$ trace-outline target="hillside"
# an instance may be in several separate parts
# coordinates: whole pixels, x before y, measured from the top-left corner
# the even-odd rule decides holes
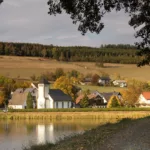
[[[39,57],[48,58],[57,60],[62,61],[74,62],[78,61],[85,62],[95,62],[112,63],[131,64],[135,64],[139,62],[140,58],[140,57],[136,55],[137,50],[134,46],[130,45],[121,45],[123,44],[117,45],[102,45],[100,48],[88,47],[75,46],[69,47],[62,47],[50,45],[31,44],[29,43],[8,43],[0,42],[0,55],[10,56],[22,56]]]
[[[114,74],[118,73],[122,76],[128,78],[135,78],[137,79],[150,81],[150,75],[149,77],[150,71],[150,67],[148,66],[143,67],[139,68],[134,64],[119,64],[105,63],[104,65],[105,67],[104,68],[100,68],[96,66],[94,62],[64,62],[58,61],[51,59],[45,59],[37,57],[28,57],[10,56],[0,56],[0,75],[4,75],[8,77],[15,78],[25,78],[29,79],[31,75],[35,74],[37,76],[46,71],[53,72],[57,69],[55,68],[63,68],[65,72],[69,71],[73,69],[74,69],[84,74],[93,73],[91,74],[97,73],[101,73],[99,72],[103,71],[110,74],[112,78],[114,75]]]

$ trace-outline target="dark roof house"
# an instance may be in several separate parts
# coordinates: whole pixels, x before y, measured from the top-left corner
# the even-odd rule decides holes
[[[51,96],[54,101],[72,101],[72,100],[71,96],[70,96],[66,94],[62,91],[58,89],[50,89],[49,92],[50,97]]]

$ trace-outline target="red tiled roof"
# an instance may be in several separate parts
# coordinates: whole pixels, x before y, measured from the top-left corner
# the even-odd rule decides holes
[[[76,98],[76,104],[78,104],[81,100],[82,98],[83,100],[84,94],[81,95]],[[96,97],[97,95],[92,93],[92,94],[87,95],[89,99],[92,99]]]
[[[150,100],[150,92],[143,92],[142,94],[146,100]]]
[[[76,104],[78,104],[81,100],[82,98],[83,100],[84,95],[83,94],[79,96],[76,98]]]

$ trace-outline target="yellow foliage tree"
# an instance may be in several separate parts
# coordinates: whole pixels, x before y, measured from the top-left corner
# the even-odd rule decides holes
[[[137,102],[138,99],[140,94],[141,94],[142,90],[140,87],[129,87],[128,89],[124,90],[121,92],[123,101],[123,104],[128,107],[134,107],[136,102]]]
[[[114,108],[122,106],[121,105],[121,103],[118,97],[114,95],[110,98],[110,99],[107,105],[107,108]]]
[[[4,101],[5,97],[3,92],[0,92],[0,105],[4,104]]]
[[[128,88],[122,91],[121,91],[123,102],[124,105],[130,107],[134,107],[136,102],[137,102],[138,99],[140,94],[142,93],[143,90],[144,92],[146,85],[146,83],[141,81],[136,80],[132,79],[134,80],[129,80],[128,83]]]
[[[71,96],[74,101],[75,98],[75,94],[76,96],[77,90],[76,88],[73,84],[75,79],[73,77],[73,81],[71,77],[71,79],[64,76],[62,76],[56,80],[53,86],[54,89],[59,89],[63,91],[65,93]]]

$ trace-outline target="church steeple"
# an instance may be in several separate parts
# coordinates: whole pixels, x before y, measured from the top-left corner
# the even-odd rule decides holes
[[[50,84],[45,78],[41,78],[39,82],[39,84]]]
[[[46,108],[46,99],[48,98],[49,92],[49,87],[50,83],[44,78],[41,78],[41,79],[38,84],[38,92],[37,107],[38,109],[43,108],[41,109]]]

